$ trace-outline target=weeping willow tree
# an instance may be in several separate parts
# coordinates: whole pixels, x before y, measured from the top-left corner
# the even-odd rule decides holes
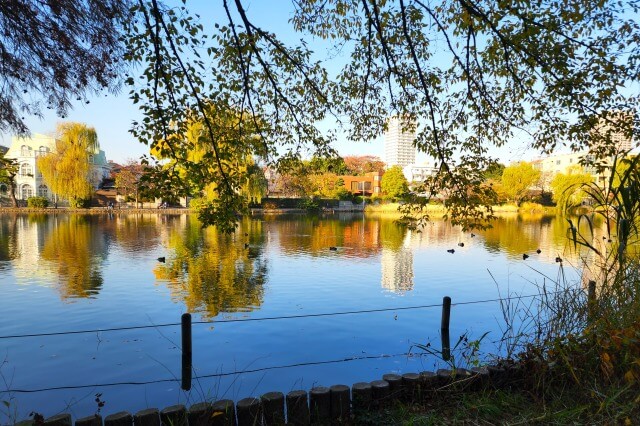
[[[94,128],[89,127],[82,123],[66,122],[57,125],[56,148],[54,152],[38,158],[37,165],[45,183],[55,195],[69,200],[70,207],[79,207],[91,196],[93,189],[90,179],[91,167],[89,155],[98,153],[99,149],[97,134]]]
[[[143,177],[146,193],[157,197],[171,198],[177,195],[192,195],[195,200],[192,204],[205,224],[211,222],[211,217],[226,212],[230,219],[245,211],[251,201],[259,202],[267,190],[267,182],[262,170],[256,162],[256,158],[264,158],[266,151],[261,141],[256,121],[249,125],[239,125],[247,120],[246,113],[210,103],[206,107],[207,121],[195,114],[188,116],[185,121],[175,125],[183,128],[183,136],[179,137],[175,134],[165,140],[157,142],[151,150],[151,155],[158,160],[158,165]],[[225,231],[233,231],[235,220],[216,222]],[[230,197],[226,193],[228,186],[233,189],[234,196]]]

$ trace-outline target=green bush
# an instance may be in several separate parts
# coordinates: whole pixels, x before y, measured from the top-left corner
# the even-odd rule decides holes
[[[299,201],[299,208],[304,209],[305,209],[310,212],[312,212],[320,210],[320,206],[315,198],[304,198]]]
[[[32,197],[28,198],[27,202],[27,206],[31,208],[44,208],[48,207],[49,202],[47,198],[45,197],[39,196],[37,197]]]
[[[88,208],[90,207],[91,199],[89,198],[85,199],[79,198],[72,198],[69,200],[69,204],[71,208]]]

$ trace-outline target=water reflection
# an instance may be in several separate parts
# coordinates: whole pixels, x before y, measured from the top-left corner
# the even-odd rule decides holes
[[[413,233],[393,222],[388,220],[380,222],[380,234],[382,235],[381,268],[381,282],[382,288],[396,292],[403,292],[412,290],[414,285],[413,280],[414,275],[412,239]]]
[[[263,235],[261,222],[244,222],[241,228],[244,234],[229,235],[219,232],[213,227],[203,229],[196,220],[189,220],[182,226],[172,227],[168,236],[167,245],[171,252],[164,264],[158,264],[154,271],[157,279],[166,281],[171,293],[172,299],[184,302],[188,312],[198,312],[205,318],[215,317],[221,312],[250,311],[262,304],[265,283],[267,275],[267,262],[263,255]]]
[[[8,267],[8,261],[12,261],[17,257],[19,252],[18,248],[17,239],[18,232],[17,231],[17,216],[13,216],[5,220],[0,220],[0,270]]]
[[[479,233],[483,238],[483,242],[487,250],[493,252],[507,252],[511,257],[519,258],[525,253],[530,254],[540,248],[545,248],[537,257],[549,262],[555,262],[555,258],[564,254],[570,248],[567,237],[568,222],[561,217],[553,217],[536,214],[527,214],[523,215],[510,215],[499,217],[493,222],[493,227]]]
[[[449,246],[437,250],[456,249],[455,256],[464,256],[466,251],[479,246],[492,253],[506,253],[510,258],[521,259],[523,253],[530,253],[539,261],[554,263],[556,256],[564,256],[569,249],[566,219],[533,215],[512,215],[497,219],[491,229],[477,233],[476,239],[442,221],[429,222],[419,233],[410,231],[398,225],[390,218],[345,214],[324,217],[310,216],[273,216],[243,219],[235,235],[220,234],[213,228],[203,229],[194,216],[186,215],[124,214],[89,216],[56,214],[52,215],[3,215],[0,220],[0,269],[12,268],[18,282],[36,283],[57,288],[62,299],[96,297],[106,283],[101,268],[110,250],[118,250],[137,263],[136,258],[149,258],[149,253],[163,246],[166,263],[145,264],[146,270],[153,273],[158,281],[169,289],[173,300],[184,304],[187,310],[213,318],[221,312],[249,311],[263,304],[264,288],[269,273],[267,253],[275,249],[284,256],[302,256],[314,258],[346,258],[358,261],[380,263],[380,282],[383,289],[402,293],[414,290],[414,259],[417,250],[433,249],[446,241]],[[534,254],[537,248],[543,248],[539,255]],[[455,246],[464,242],[464,248]],[[333,246],[337,251],[328,250]]]
[[[91,216],[72,215],[67,217],[56,216],[51,230],[45,230],[50,221],[38,221],[36,229],[41,226],[45,226],[44,242],[41,252],[41,258],[50,264],[50,272],[54,273],[57,278],[57,284],[61,298],[85,297],[96,296],[102,287],[103,279],[101,272],[101,263],[106,259],[108,252],[107,240],[101,234],[95,234]]]

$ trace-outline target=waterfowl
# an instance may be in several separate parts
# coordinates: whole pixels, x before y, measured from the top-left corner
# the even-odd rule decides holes
[[[537,249],[536,252],[538,254],[542,253],[541,252],[541,249]]]
[[[555,260],[555,262],[560,263],[562,262],[562,258],[560,257],[556,257]]]
[[[470,235],[472,238],[476,236],[474,233],[471,233]]]
[[[464,243],[462,242],[461,242],[457,244],[459,245],[457,246],[464,247]]]
[[[454,249],[449,249],[446,251],[453,254],[455,251]]]
[[[157,260],[158,262],[165,263],[165,259],[166,260],[164,256],[162,257],[158,257]]]
[[[329,250],[333,251],[337,251],[337,247],[333,246],[331,246],[330,245]]]
[[[522,255],[523,260],[527,260],[525,259],[529,258],[529,255],[527,255],[526,253]]]

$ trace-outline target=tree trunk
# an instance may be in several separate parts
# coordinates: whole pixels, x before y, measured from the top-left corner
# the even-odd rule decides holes
[[[15,192],[15,184],[13,180],[12,179],[9,185],[9,191],[12,202],[13,207],[17,209],[18,205]]]

